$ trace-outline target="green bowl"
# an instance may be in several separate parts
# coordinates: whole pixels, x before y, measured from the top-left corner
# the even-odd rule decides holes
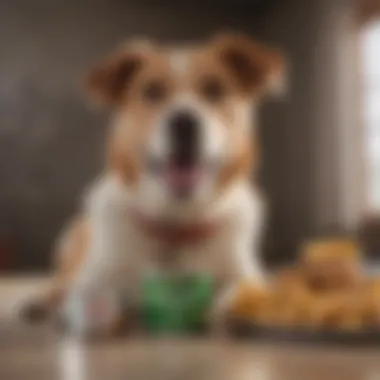
[[[211,303],[214,292],[214,283],[213,278],[207,275],[165,276],[154,275],[144,278],[142,289],[142,316],[145,329],[150,332],[161,333],[173,332],[178,333],[185,333],[198,332],[205,326],[205,317]]]

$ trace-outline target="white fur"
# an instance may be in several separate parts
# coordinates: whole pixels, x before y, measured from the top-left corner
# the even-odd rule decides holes
[[[131,219],[129,208],[135,205],[135,198],[128,189],[120,184],[108,173],[96,183],[88,195],[87,212],[91,221],[93,239],[88,257],[71,291],[70,299],[82,297],[83,290],[93,290],[101,287],[127,293],[132,302],[138,302],[139,294],[139,285],[143,277],[151,272],[164,272],[171,269],[179,273],[194,272],[206,272],[214,276],[219,285],[218,293],[220,298],[215,300],[215,310],[218,315],[222,314],[237,283],[244,278],[261,284],[262,274],[258,253],[258,246],[263,210],[263,204],[258,193],[252,190],[248,179],[236,183],[229,188],[221,199],[203,212],[204,216],[217,221],[223,220],[223,226],[210,240],[196,247],[179,249],[176,255],[176,259],[169,268],[157,259],[164,248],[161,244],[153,240],[138,229]],[[76,330],[88,328],[83,325],[75,326],[75,319],[70,322]]]
[[[169,58],[170,64],[172,69],[174,73],[181,77],[185,76],[188,70],[189,66],[189,56],[187,51],[185,50],[177,50],[173,52],[172,52]]]

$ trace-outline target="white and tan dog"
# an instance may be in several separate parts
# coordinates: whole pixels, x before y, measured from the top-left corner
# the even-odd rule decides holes
[[[148,272],[173,270],[180,273],[205,272],[213,275],[218,284],[219,296],[215,303],[217,312],[222,312],[237,282],[247,278],[259,283],[264,279],[259,256],[260,235],[263,225],[264,204],[260,193],[253,180],[258,158],[256,135],[252,132],[255,110],[261,98],[276,86],[283,73],[283,59],[277,52],[241,36],[228,35],[218,37],[203,46],[183,48],[169,48],[147,43],[136,43],[125,46],[91,72],[88,81],[88,88],[92,96],[115,109],[108,143],[106,172],[88,191],[83,213],[69,227],[58,245],[58,270],[46,299],[49,303],[80,294],[80,290],[102,286],[126,292],[133,301],[138,298],[141,279]]]

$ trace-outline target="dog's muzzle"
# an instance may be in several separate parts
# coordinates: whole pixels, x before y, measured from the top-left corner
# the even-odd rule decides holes
[[[199,181],[201,175],[200,148],[201,143],[200,136],[201,120],[195,113],[188,110],[178,110],[169,117],[167,124],[167,133],[169,144],[169,149],[168,166],[166,172],[166,179],[169,186],[175,196],[183,198],[190,196],[195,189]]]
[[[199,161],[200,135],[200,125],[201,123],[198,117],[190,111],[184,110],[182,111],[178,111],[171,116],[168,121],[168,131],[171,163],[176,167],[185,169],[193,166]]]
[[[172,194],[177,198],[187,199],[196,193],[197,189],[204,178],[215,173],[219,165],[219,161],[206,157],[203,151],[203,135],[204,121],[197,112],[187,108],[183,108],[173,111],[166,120],[164,129],[165,137],[167,144],[167,150],[165,156],[159,158],[150,156],[148,159],[148,167],[151,173],[165,182],[167,187]]]

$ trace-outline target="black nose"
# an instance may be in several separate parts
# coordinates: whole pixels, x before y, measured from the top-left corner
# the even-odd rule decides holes
[[[169,133],[171,144],[171,149],[173,158],[176,164],[180,164],[184,165],[194,163],[194,162],[198,155],[199,147],[199,138],[200,122],[198,116],[189,111],[178,111],[170,117],[169,124]]]

